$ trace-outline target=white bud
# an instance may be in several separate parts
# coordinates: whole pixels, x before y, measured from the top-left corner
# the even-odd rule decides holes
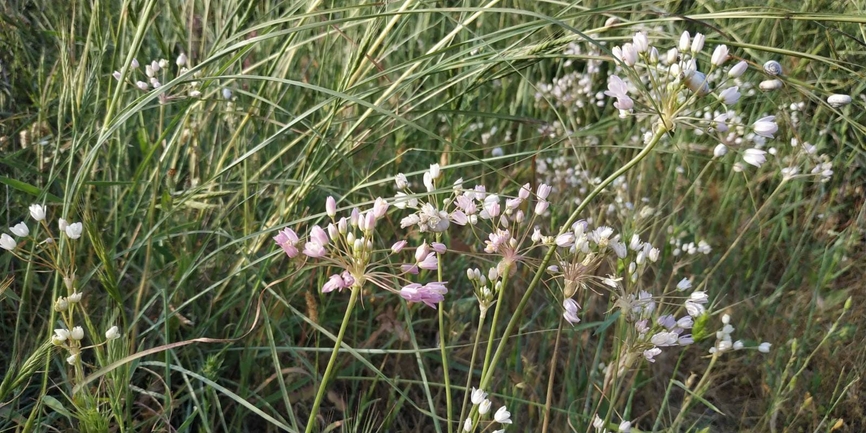
[[[186,57],[185,53],[181,53],[177,58],[175,62],[177,66],[182,67],[186,65],[188,60],[187,55]]]
[[[741,76],[748,68],[748,63],[745,61],[741,61],[734,65],[728,72],[728,76],[732,78],[737,78]]]
[[[713,153],[714,157],[718,158],[722,157],[727,154],[728,148],[723,144],[720,143],[714,148]]]

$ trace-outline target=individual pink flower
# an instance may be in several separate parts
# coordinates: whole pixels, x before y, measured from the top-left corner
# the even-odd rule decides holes
[[[421,302],[435,309],[437,308],[436,305],[444,300],[444,294],[448,293],[444,282],[431,282],[423,286],[417,283],[412,283],[402,288],[400,292],[401,297],[410,302]]]
[[[393,244],[391,248],[392,253],[396,254],[399,253],[405,248],[408,243],[406,240],[402,240]]]
[[[444,254],[447,250],[447,248],[445,244],[438,242],[432,242],[431,246],[433,250],[434,251],[439,254]]]
[[[290,227],[278,232],[277,236],[273,237],[274,241],[282,248],[289,258],[293,258],[297,256],[299,252],[296,246],[300,240],[297,235]]]

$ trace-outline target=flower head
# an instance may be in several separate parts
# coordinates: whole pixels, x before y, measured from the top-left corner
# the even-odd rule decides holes
[[[494,417],[495,421],[501,424],[512,424],[511,413],[507,410],[506,406],[502,406],[495,412]]]
[[[15,235],[19,237],[26,237],[30,234],[29,229],[25,223],[21,222],[9,228],[11,232]]]
[[[284,251],[288,256],[289,258],[293,258],[297,256],[299,252],[296,246],[299,242],[299,239],[296,233],[290,228],[286,228],[279,232],[273,239]]]
[[[7,234],[3,233],[0,237],[0,248],[10,251],[17,247],[17,242],[12,237]]]
[[[46,216],[46,212],[45,208],[41,205],[37,204],[32,204],[29,208],[30,214],[32,218],[36,221],[43,221]]]
[[[744,151],[743,158],[744,162],[759,168],[766,160],[765,151],[758,149],[751,148]]]
[[[73,223],[68,225],[64,230],[67,236],[72,239],[79,239],[83,232],[83,226],[81,222],[76,222],[78,223]]]

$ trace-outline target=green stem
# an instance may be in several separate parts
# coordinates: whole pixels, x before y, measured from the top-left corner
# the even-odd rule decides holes
[[[493,377],[494,368],[505,349],[506,343],[517,326],[518,321],[522,319],[522,312],[525,308],[531,295],[538,286],[548,265],[555,253],[556,249],[555,245],[549,248],[513,314],[507,325],[491,361],[491,366],[482,376],[480,387],[484,390],[489,384]],[[560,230],[560,234],[565,233],[594,198],[608,185],[632,168],[649,155],[667,131],[665,128],[660,127],[650,141],[638,154],[622,167],[608,177],[593,189],[575,210]]]
[[[486,375],[490,368],[490,360],[493,346],[496,334],[496,330],[504,296],[505,289],[507,285],[508,275],[510,271],[510,265],[504,271],[494,313],[492,320],[482,371],[482,378]],[[494,282],[490,280],[490,284],[494,284]],[[480,389],[484,389],[483,384]]]
[[[446,420],[449,433],[453,432],[452,417],[452,394],[450,384],[449,366],[446,342],[446,334],[444,306],[444,301],[439,304],[438,313],[439,341],[445,391],[446,395]],[[442,255],[437,253],[437,258],[438,270],[437,268],[438,281],[443,281],[443,272]],[[441,233],[436,233],[436,241],[441,243]]]
[[[693,391],[687,392],[680,410],[671,427],[670,431],[679,431],[678,427],[682,421],[683,417],[687,412],[695,394],[702,395],[705,390],[704,388],[709,385],[710,374],[721,352],[717,351],[712,357],[710,362],[701,379]]]
[[[555,379],[556,367],[556,363],[563,325],[563,318],[560,316],[553,353],[551,358],[549,376],[546,399],[544,409],[543,423],[541,433],[547,433],[550,419],[550,409],[552,404],[553,388]]]
[[[482,311],[480,315],[477,331],[475,337],[467,375],[464,398],[461,408],[461,412],[459,420],[461,423],[457,425],[462,427],[462,423],[466,414],[466,410],[470,397],[474,366],[477,354],[477,350],[479,345],[481,333],[482,333],[484,320],[486,317],[486,311]]]
[[[350,320],[351,314],[362,287],[354,285],[351,290],[351,296],[332,352],[314,401],[304,433],[311,433],[316,423],[316,418],[319,408],[324,397],[327,385],[333,373],[334,368],[339,351]]]

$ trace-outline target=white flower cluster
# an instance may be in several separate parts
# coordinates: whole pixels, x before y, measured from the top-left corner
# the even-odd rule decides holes
[[[471,432],[480,422],[480,418],[486,415],[490,410],[492,406],[492,402],[487,398],[488,394],[482,390],[473,387],[471,391],[470,397],[472,405],[477,406],[479,418],[474,425],[472,417],[467,417],[463,424],[463,432]],[[511,413],[507,410],[506,406],[501,406],[493,415],[493,421],[499,423],[503,428],[493,431],[493,433],[504,433],[506,426],[512,424]]]
[[[569,59],[563,66],[567,68],[576,63],[573,58],[579,56],[589,57],[585,62],[583,70],[576,70],[559,77],[553,78],[550,83],[539,82],[536,86],[535,100],[538,105],[551,105],[557,108],[562,108],[572,112],[578,109],[593,105],[600,107],[604,106],[604,95],[596,90],[597,78],[601,71],[602,60],[600,60],[601,54],[596,46],[592,45],[586,54],[582,53],[581,45],[572,42],[563,53]]]
[[[716,332],[716,341],[713,347],[709,349],[709,353],[714,354],[718,354],[733,350],[741,350],[746,348],[744,343],[741,340],[733,341],[731,335],[735,329],[730,323],[730,316],[725,313],[722,317],[723,328]],[[771,344],[767,342],[764,342],[752,348],[762,353],[769,353]]]
[[[162,87],[160,80],[168,78],[167,71],[170,65],[169,61],[165,59],[152,60],[150,63],[145,64],[144,71],[144,77],[141,77],[140,66],[138,60],[134,58],[129,66],[127,73],[127,79],[139,90],[145,92]],[[181,53],[175,60],[175,64],[179,69],[177,74],[178,76],[188,72],[187,68],[189,60],[185,54]],[[189,84],[188,97],[197,98],[201,96],[201,92],[198,88],[200,82],[194,81]],[[161,93],[159,97],[159,103],[164,104],[177,97]],[[120,81],[123,77],[120,71],[116,70],[111,74],[116,80]],[[230,98],[231,94],[229,90],[229,94],[226,99]],[[200,74],[196,73],[196,77]]]

